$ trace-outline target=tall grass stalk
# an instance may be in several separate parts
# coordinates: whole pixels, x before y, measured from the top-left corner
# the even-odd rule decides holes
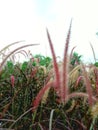
[[[67,97],[68,93],[68,54],[69,42],[71,33],[71,29],[72,21],[71,21],[68,33],[66,40],[66,42],[64,52],[63,66],[62,75],[62,80],[63,78],[61,85],[61,95],[62,99],[61,100],[63,101],[61,102],[65,104],[66,102]]]
[[[2,49],[0,51],[0,55],[1,55],[3,51],[4,51],[13,45],[20,43],[19,44],[22,42],[25,42],[23,41],[18,41],[13,43],[12,43],[6,46]]]
[[[59,90],[60,84],[60,77],[59,70],[57,62],[55,53],[52,41],[51,40],[50,35],[48,31],[48,29],[45,31],[47,31],[47,35],[50,47],[51,53],[52,53],[53,61],[54,69],[56,82],[56,90]]]
[[[96,58],[94,49],[91,43],[90,44],[93,54],[95,63],[96,63]]]
[[[52,82],[46,84],[39,92],[36,97],[33,103],[33,105],[36,109],[37,108],[42,98],[44,93],[45,93],[45,91],[51,87],[53,87],[59,97],[61,102],[64,104],[65,104],[66,98],[68,94],[68,66],[67,61],[68,63],[67,59],[68,60],[67,58],[68,54],[68,50],[69,42],[70,38],[71,28],[72,21],[71,21],[68,33],[66,40],[66,46],[65,44],[64,54],[63,65],[62,72],[59,71],[58,65],[56,59],[55,53],[52,42],[50,36],[49,32],[48,31],[47,29],[46,32],[47,30],[47,35],[51,51],[53,59],[54,68],[55,76],[54,81],[50,81]]]
[[[78,98],[79,97],[84,97],[82,98],[87,97],[85,98],[89,99],[89,95],[87,93],[81,92],[72,92],[74,93],[70,93],[68,96],[68,100],[69,99],[76,97]],[[93,102],[97,102],[98,99],[96,97],[92,96],[92,98]]]
[[[91,107],[93,105],[93,101],[92,97],[93,97],[91,85],[90,81],[87,75],[87,73],[85,69],[85,67],[86,66],[82,65],[84,78],[85,83],[86,87],[86,90],[88,94],[88,98],[89,104]]]
[[[49,130],[52,130],[52,126],[53,114],[55,110],[56,109],[52,109],[50,115],[49,126]]]
[[[2,67],[3,67],[6,61],[12,54],[21,49],[24,48],[31,46],[40,45],[38,44],[30,44],[26,45],[19,47],[14,50],[9,54],[5,57],[5,59],[1,62],[0,67],[0,73],[2,71]]]

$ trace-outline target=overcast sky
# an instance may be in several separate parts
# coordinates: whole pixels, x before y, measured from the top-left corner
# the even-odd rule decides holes
[[[98,8],[98,0],[0,0],[0,48],[1,48],[13,42],[24,40],[26,44],[33,43],[40,43],[40,46],[36,47],[32,47],[32,53],[40,53],[44,55],[50,55],[50,49],[48,43],[46,32],[46,27],[47,27],[50,33],[55,49],[57,56],[61,56],[63,55],[64,45],[67,33],[71,18],[73,18],[72,31],[71,35],[70,50],[75,46],[77,46],[75,50],[77,52],[81,55],[83,55],[83,60],[91,61],[93,57],[93,56],[90,45],[88,44],[91,42],[94,48],[96,54],[96,58],[98,58],[98,50],[97,52],[98,44],[98,36],[97,38],[96,33],[98,30],[98,14],[97,16]]]

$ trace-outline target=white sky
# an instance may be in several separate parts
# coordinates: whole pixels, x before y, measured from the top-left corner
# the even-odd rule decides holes
[[[70,46],[70,50],[75,46],[77,46],[75,50],[77,52],[81,55],[83,55],[83,59],[88,61],[92,61],[93,56],[89,42],[91,42],[94,48],[96,54],[96,58],[98,58],[98,54],[97,50],[98,44],[98,36],[97,38],[96,33],[98,30],[98,0],[0,0],[0,48],[1,48],[13,42],[24,40],[26,44],[33,43],[40,43],[40,46],[32,47],[32,53],[37,54],[50,55],[50,49],[48,43],[46,32],[46,27],[47,27],[50,33],[55,49],[57,56],[61,56],[63,55],[64,45],[67,33],[71,18],[73,18],[72,30]]]

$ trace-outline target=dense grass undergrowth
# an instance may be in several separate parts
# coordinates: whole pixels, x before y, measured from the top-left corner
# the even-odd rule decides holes
[[[68,56],[68,50],[71,31],[71,23],[70,25],[65,46],[64,53],[64,57],[62,61],[57,61],[55,54],[54,48],[48,30],[47,31],[47,35],[49,42],[51,51],[53,58],[43,56],[39,54],[33,56],[30,52],[29,55],[26,51],[22,50],[23,48],[38,44],[33,44],[22,46],[14,50],[6,55],[4,55],[6,50],[11,46],[19,42],[13,43],[4,48],[0,52],[0,57],[2,60],[0,66],[0,127],[5,128],[17,130],[98,130],[98,64],[95,57],[95,63],[91,63],[87,65],[81,61],[81,55],[80,55],[74,51],[74,47]],[[25,56],[26,54],[28,57],[28,61],[24,61],[23,63],[15,62],[15,56],[18,52]],[[93,47],[91,45],[93,53],[94,53]]]

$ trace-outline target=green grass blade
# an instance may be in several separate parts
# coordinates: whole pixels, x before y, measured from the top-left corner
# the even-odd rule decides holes
[[[53,114],[55,110],[56,109],[52,109],[51,114],[50,112],[50,117],[49,126],[49,130],[52,130],[52,126]]]

